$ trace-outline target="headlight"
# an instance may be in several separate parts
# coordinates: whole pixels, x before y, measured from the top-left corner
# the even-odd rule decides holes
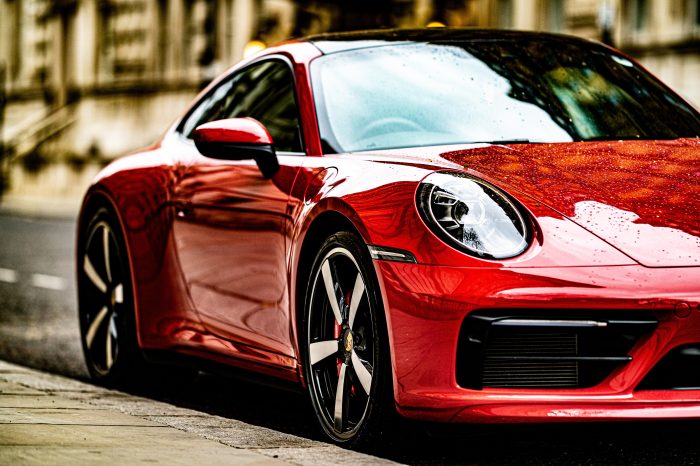
[[[434,233],[449,244],[469,254],[484,258],[497,259],[511,258],[525,251],[529,243],[529,230],[523,216],[518,208],[505,193],[482,181],[464,174],[453,172],[441,172],[428,175],[419,186],[417,194],[417,205],[421,217]]]

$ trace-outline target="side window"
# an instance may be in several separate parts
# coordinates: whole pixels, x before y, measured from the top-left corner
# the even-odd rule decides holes
[[[227,82],[223,83],[208,96],[201,103],[190,115],[182,126],[180,131],[190,139],[195,128],[206,122],[220,119],[240,117],[251,117],[257,119],[268,129],[277,151],[296,152],[303,152],[298,109],[295,98],[294,83],[291,70],[286,64],[278,60],[271,60],[245,69]]]
[[[233,88],[233,95],[227,117],[252,117],[261,122],[268,130],[272,138],[277,151],[303,152],[302,148],[299,119],[299,114],[295,99],[294,83],[291,71],[285,63],[277,60],[272,60],[249,68],[237,75]]]
[[[204,98],[180,126],[179,131],[190,140],[193,136],[194,129],[199,126],[207,122],[227,118],[225,111],[229,107],[232,96],[231,89],[234,83],[234,79],[229,79],[222,83]]]

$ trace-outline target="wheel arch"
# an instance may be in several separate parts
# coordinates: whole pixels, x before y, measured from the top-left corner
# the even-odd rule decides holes
[[[302,365],[302,348],[300,342],[306,286],[310,277],[312,265],[318,248],[325,239],[335,233],[346,231],[356,234],[365,245],[369,244],[367,231],[357,215],[352,209],[337,198],[332,204],[335,208],[317,209],[318,214],[308,216],[309,220],[298,243],[301,244],[293,267],[292,294],[292,341],[296,348],[297,358],[299,363],[298,372],[301,383],[305,388],[307,384]],[[389,315],[385,308],[386,304],[382,280],[376,267],[372,267],[375,273],[375,277],[381,302],[386,332],[391,333]],[[393,384],[394,353],[390,343],[391,336],[386,334],[392,375],[390,380]],[[366,258],[373,263],[367,249]]]
[[[324,431],[337,442],[346,441],[335,438],[328,426],[327,414],[323,408],[317,408],[328,404],[318,399],[332,399],[318,394],[318,384],[314,383],[314,371],[310,364],[308,340],[314,332],[307,333],[308,315],[316,315],[317,306],[313,304],[318,291],[316,280],[323,280],[316,276],[323,260],[335,251],[343,250],[355,263],[357,270],[364,276],[367,298],[374,303],[367,308],[375,311],[365,311],[375,315],[372,337],[377,343],[373,350],[375,359],[369,359],[375,370],[372,376],[372,390],[365,388],[370,397],[364,414],[369,413],[369,428],[364,424],[360,428],[367,435],[376,435],[375,429],[383,430],[395,416],[395,367],[390,335],[390,325],[382,279],[367,246],[368,242],[358,226],[342,212],[334,210],[323,210],[310,222],[303,238],[299,243],[299,252],[295,275],[293,304],[293,342],[297,349],[299,378],[302,384],[309,392],[314,409]],[[309,309],[308,292],[314,293]],[[346,362],[347,367],[354,367],[354,363]],[[337,392],[335,398],[337,416]]]
[[[80,270],[82,245],[86,239],[84,236],[86,232],[86,228],[92,217],[101,208],[105,208],[109,210],[117,220],[124,245],[131,283],[133,297],[132,298],[134,309],[134,322],[136,333],[137,344],[141,347],[140,327],[138,294],[137,289],[138,285],[134,273],[134,264],[129,241],[123,218],[117,206],[116,201],[106,188],[98,184],[91,187],[86,194],[80,209],[77,225],[75,248],[75,252],[76,268],[75,273],[77,300],[78,307],[80,304]]]
[[[302,323],[306,286],[310,277],[311,269],[318,247],[326,238],[335,233],[342,231],[349,231],[356,234],[365,241],[359,230],[351,220],[345,215],[336,210],[325,210],[313,218],[306,229],[300,246],[295,268],[293,290],[293,307],[292,311],[293,315],[293,341],[296,346],[298,359],[300,362],[301,356],[300,335],[299,331]],[[303,375],[303,371],[299,370],[302,383],[306,385]]]

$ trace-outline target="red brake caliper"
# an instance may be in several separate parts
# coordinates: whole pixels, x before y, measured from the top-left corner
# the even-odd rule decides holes
[[[336,321],[335,323],[334,332],[334,337],[337,341],[340,337],[341,329],[340,323],[339,325]],[[336,360],[337,371],[337,375],[339,376],[342,363],[341,359],[339,356]]]
[[[350,300],[352,291],[350,289],[346,294],[344,298],[344,301],[346,305],[348,305]],[[355,389],[354,385],[351,385],[351,395],[355,395]],[[335,338],[339,338],[340,328],[340,326],[336,324],[336,331],[338,332],[338,336]],[[339,361],[338,366],[338,375],[340,371],[340,366],[341,364]]]

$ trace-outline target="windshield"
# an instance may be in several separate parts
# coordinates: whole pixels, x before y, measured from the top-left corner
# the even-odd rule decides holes
[[[326,153],[375,150],[405,147],[483,142],[564,142],[594,140],[645,139],[671,139],[700,136],[700,117],[697,112],[644,71],[625,58],[595,44],[579,45],[574,43],[541,39],[517,41],[482,40],[465,43],[407,43],[360,49],[325,55],[313,62],[311,70],[322,141]]]

